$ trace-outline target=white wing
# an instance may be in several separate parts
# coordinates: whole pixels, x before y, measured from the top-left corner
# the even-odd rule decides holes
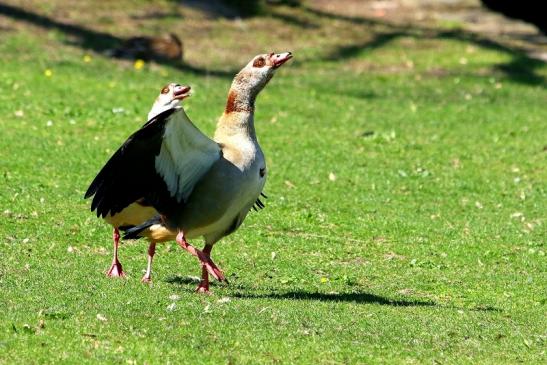
[[[155,166],[157,171],[166,183],[171,196],[176,198],[178,202],[187,200],[195,185],[219,158],[221,151],[219,145],[201,132],[190,120],[182,108],[170,117],[166,125],[162,143],[160,151],[155,160]]]

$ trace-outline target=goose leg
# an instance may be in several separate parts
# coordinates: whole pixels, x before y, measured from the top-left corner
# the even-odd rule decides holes
[[[142,276],[141,282],[146,283],[150,283],[152,282],[151,277],[152,264],[153,258],[155,254],[156,243],[155,242],[151,242],[148,249],[147,265],[147,269],[146,272],[143,277]]]
[[[209,290],[209,274],[207,269],[202,264],[202,277],[200,282],[196,290],[199,293],[210,293]],[[202,251],[203,254],[210,258],[210,253],[212,249],[212,245],[208,245],[206,244]]]
[[[196,292],[201,293],[208,294],[210,293],[209,288],[209,274],[207,269],[203,266],[202,267],[202,278],[197,288],[196,287]]]
[[[114,254],[112,264],[110,268],[107,272],[106,275],[109,277],[125,277],[122,266],[118,259],[118,252],[119,242],[120,236],[118,228],[114,228],[113,234],[114,248]]]
[[[210,258],[209,255],[197,249],[191,245],[187,242],[182,231],[180,231],[176,238],[177,243],[184,249],[194,256],[198,258],[203,268],[205,268],[213,277],[219,281],[227,281],[223,273],[214,263]],[[210,252],[210,248],[208,251]]]

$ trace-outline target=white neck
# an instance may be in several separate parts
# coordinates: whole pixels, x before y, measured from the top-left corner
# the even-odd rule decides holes
[[[161,113],[171,109],[181,109],[182,107],[181,105],[177,105],[173,107],[170,103],[166,105],[154,106],[153,107],[148,114],[148,118],[147,120],[149,121]]]

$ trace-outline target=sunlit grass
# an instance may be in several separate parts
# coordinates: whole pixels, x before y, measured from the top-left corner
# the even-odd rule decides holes
[[[196,93],[186,103],[189,116],[210,136],[224,105],[230,78],[207,76],[143,62],[119,62],[74,47],[43,45],[37,35],[12,33],[0,47],[4,60],[0,74],[0,203],[2,260],[0,266],[0,363],[311,363],[540,363],[545,361],[545,230],[546,194],[545,147],[547,132],[544,85],[501,72],[498,66],[511,61],[512,54],[464,40],[405,36],[386,43],[382,48],[357,52],[346,59],[298,62],[299,56],[281,69],[257,101],[256,129],[269,166],[266,209],[250,214],[240,230],[217,244],[212,255],[230,279],[230,285],[213,285],[213,296],[195,295],[193,276],[200,274],[198,262],[172,243],[159,247],[150,288],[139,281],[146,264],[146,242],[128,241],[121,249],[121,260],[130,278],[112,281],[104,277],[111,255],[110,227],[94,217],[82,196],[90,181],[115,149],[142,123],[159,89],[170,80],[192,85]],[[533,69],[538,79],[546,76],[545,65]],[[305,49],[306,55],[323,55],[323,49]]]

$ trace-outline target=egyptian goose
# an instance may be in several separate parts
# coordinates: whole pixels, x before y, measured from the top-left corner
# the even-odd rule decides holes
[[[158,213],[146,200],[143,196],[135,200],[120,211],[119,209],[113,209],[105,214],[97,212],[98,216],[102,215],[105,221],[113,226],[113,233],[114,249],[112,265],[106,273],[108,277],[126,277],[123,268],[118,258],[118,251],[120,235],[119,232],[119,227],[131,227],[142,223],[158,214]],[[148,115],[148,121],[143,128],[147,125],[154,122],[152,119],[168,109],[178,108],[181,101],[190,95],[190,86],[182,86],[174,83],[170,83],[162,88],[160,94],[156,99]],[[151,278],[151,267],[152,261],[155,251],[155,243],[151,242],[148,251],[148,264],[146,272],[142,279],[143,282],[150,282]],[[97,180],[101,174],[100,173],[90,186],[85,195],[85,199],[95,194],[100,187]],[[115,160],[121,158],[117,152],[110,160],[105,167],[112,163],[116,163]],[[121,148],[123,150],[128,143],[136,135],[132,135],[128,140]],[[133,149],[137,146],[135,144],[131,144]],[[94,200],[95,205],[100,202]],[[111,175],[110,178],[115,178],[115,175]]]
[[[106,165],[93,182],[91,195],[95,194],[91,209],[104,216],[110,212],[118,212],[131,203],[142,197],[160,213],[147,221],[125,231],[125,238],[147,237],[152,243],[169,241],[175,239],[180,246],[198,258],[202,266],[202,276],[197,292],[209,292],[209,274],[221,282],[227,280],[222,272],[209,257],[214,244],[237,229],[255,204],[261,205],[258,200],[266,181],[266,168],[264,156],[258,143],[254,127],[254,109],[256,97],[273,76],[276,70],[292,57],[291,52],[278,54],[271,53],[255,56],[235,77],[229,92],[225,110],[218,122],[214,140],[209,139],[194,126],[180,107],[164,111],[133,135]],[[186,239],[204,236],[205,245],[202,251],[189,244]]]
[[[151,37],[147,36],[133,37],[126,40],[118,47],[110,52],[113,57],[122,58],[150,60],[163,61],[176,61],[181,62],[183,58],[183,44],[179,37],[172,33]]]

